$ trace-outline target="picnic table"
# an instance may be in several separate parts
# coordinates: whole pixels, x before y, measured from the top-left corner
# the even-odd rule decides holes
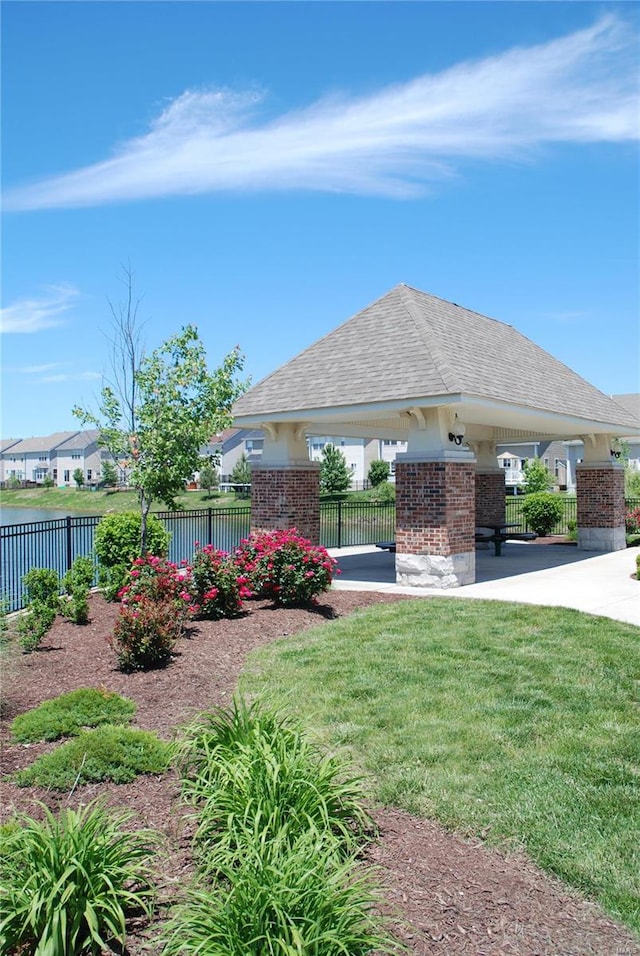
[[[532,532],[518,532],[509,530],[522,527],[519,523],[502,523],[498,524],[484,524],[480,528],[476,528],[475,537],[476,543],[486,543],[490,542],[494,544],[494,552],[495,556],[501,556],[501,552],[502,544],[509,540],[516,540],[529,541],[534,540],[538,536]]]
[[[522,527],[519,523],[486,524],[475,530],[475,543],[494,543],[494,556],[501,556],[502,544],[509,540],[531,541],[536,539],[537,535],[532,532],[518,532],[510,530]],[[396,541],[384,541],[376,544],[377,548],[394,553],[396,552]]]

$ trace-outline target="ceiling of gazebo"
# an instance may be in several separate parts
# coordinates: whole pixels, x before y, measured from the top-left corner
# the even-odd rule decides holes
[[[406,439],[415,416],[412,410],[446,406],[466,425],[466,439],[499,441],[576,437],[588,434],[640,435],[640,424],[633,415],[512,327],[401,284],[298,355],[248,391],[234,406],[234,423],[240,427],[259,427],[268,423],[298,422],[309,435]]]

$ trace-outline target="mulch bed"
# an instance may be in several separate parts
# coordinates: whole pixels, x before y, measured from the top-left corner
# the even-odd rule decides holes
[[[590,956],[640,956],[640,941],[602,913],[597,905],[584,901],[522,856],[488,848],[480,841],[449,833],[433,822],[396,810],[380,807],[373,812],[380,834],[366,854],[378,867],[395,932],[413,954],[447,956]],[[15,745],[10,741],[9,724],[14,716],[58,694],[86,686],[104,687],[133,699],[137,703],[136,725],[170,739],[178,726],[200,711],[230,702],[247,654],[254,648],[372,604],[404,599],[397,595],[337,590],[325,594],[316,609],[274,609],[268,602],[252,601],[247,615],[232,621],[198,622],[179,646],[179,652],[166,670],[126,675],[119,671],[107,641],[119,609],[92,595],[90,624],[79,628],[59,618],[36,654],[23,655],[13,649],[5,656],[1,728],[3,774],[22,768],[54,744]],[[160,777],[142,777],[127,786],[103,784],[78,788],[72,796],[18,787],[3,780],[2,819],[16,810],[38,815],[37,800],[55,808],[83,804],[101,794],[113,805],[134,810],[136,826],[150,826],[166,834],[168,850],[154,862],[163,905],[177,898],[193,871],[189,848],[189,825],[179,804],[177,781],[172,772]],[[155,956],[161,951],[152,938],[157,927],[133,924],[128,943],[130,956]]]

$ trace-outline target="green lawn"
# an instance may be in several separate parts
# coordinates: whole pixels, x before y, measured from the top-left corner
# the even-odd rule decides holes
[[[70,513],[101,515],[107,512],[121,512],[139,509],[138,497],[135,491],[121,491],[62,488],[47,489],[43,488],[24,489],[0,491],[0,505],[7,506],[52,509]],[[185,493],[175,498],[179,507],[188,510],[194,510],[212,507],[246,507],[251,503],[246,499],[238,498],[233,494],[222,494],[214,492],[210,498],[205,489]],[[152,508],[153,511],[167,511],[166,506],[156,500]]]
[[[563,609],[437,598],[378,606],[270,646],[253,655],[243,678],[243,689],[278,706],[290,707],[328,746],[347,746],[355,763],[370,775],[372,795],[381,802],[440,820],[445,825],[495,842],[524,848],[532,858],[640,932],[640,628]]]

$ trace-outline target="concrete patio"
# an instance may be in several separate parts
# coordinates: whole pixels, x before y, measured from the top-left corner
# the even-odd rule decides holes
[[[337,559],[341,574],[334,579],[335,588],[384,591],[407,594],[417,597],[442,597],[488,599],[571,608],[640,626],[640,582],[635,579],[637,547],[605,554],[594,554],[567,545],[511,543],[504,544],[502,556],[496,557],[491,549],[476,551],[476,580],[474,584],[445,590],[440,589],[400,587],[395,582],[395,554],[369,546],[330,550],[330,554]]]

